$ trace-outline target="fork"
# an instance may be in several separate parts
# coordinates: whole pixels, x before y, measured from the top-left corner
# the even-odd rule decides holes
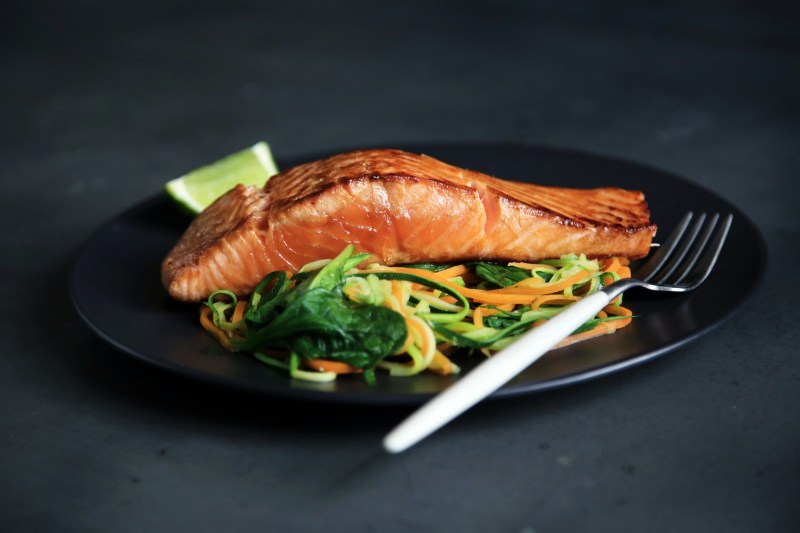
[[[621,279],[582,299],[546,322],[525,334],[516,342],[499,351],[413,413],[384,438],[383,447],[390,453],[402,452],[443,426],[489,395],[537,360],[554,346],[594,316],[620,294],[633,287],[640,287],[654,291],[687,292],[698,288],[711,273],[727,236],[732,220],[732,215],[726,215],[720,224],[720,214],[709,216],[704,213],[696,217],[689,212],[647,262],[636,272],[635,277]]]

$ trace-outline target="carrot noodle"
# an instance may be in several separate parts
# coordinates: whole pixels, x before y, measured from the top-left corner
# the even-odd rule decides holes
[[[565,347],[572,344],[607,334],[613,333],[617,328],[611,325],[613,323],[606,322],[601,323],[591,330],[569,336],[554,346],[554,349]]]
[[[444,376],[459,373],[460,369],[444,354],[440,351],[436,349],[433,359],[427,369],[431,371]]]
[[[542,269],[549,270],[554,270],[556,269],[548,265],[542,264],[536,264],[521,262],[511,262],[507,264],[510,266],[520,268],[533,271]]]
[[[415,340],[411,323],[409,317],[404,315],[404,317],[407,329],[407,335],[406,340],[402,346],[394,355],[401,355],[408,352],[409,349],[413,344]]]
[[[447,269],[436,272],[437,276],[445,279],[449,279],[457,277],[463,276],[470,272],[467,266],[463,265],[457,265]]]
[[[451,358],[452,353],[465,350],[489,356],[515,341],[519,335],[544,323],[564,309],[618,280],[631,276],[629,261],[622,256],[590,261],[584,256],[572,255],[536,263],[512,262],[497,266],[511,272],[508,282],[501,283],[488,278],[482,278],[474,264],[459,264],[436,271],[412,266],[384,266],[370,261],[345,272],[341,291],[342,297],[358,305],[382,306],[400,314],[406,326],[406,335],[400,346],[376,365],[393,376],[411,376],[427,370],[443,376],[457,374],[461,369]],[[236,351],[236,340],[244,338],[247,332],[247,302],[226,291],[219,291],[200,310],[200,324],[227,350]],[[254,355],[263,362],[289,371],[293,378],[327,382],[343,374],[363,374],[365,378],[374,379],[371,368],[359,368],[347,362],[319,357],[307,357],[274,349],[257,350]],[[554,349],[610,334],[633,323],[633,313],[623,306],[620,295],[575,333],[557,344]],[[307,264],[294,278],[286,272],[286,283],[299,282],[331,262],[324,260]]]
[[[531,309],[537,309],[544,305],[568,305],[580,299],[578,296],[566,296],[559,294],[547,294],[536,298],[531,304]]]
[[[243,319],[244,311],[246,306],[246,302],[242,300],[238,302],[235,308],[232,318],[232,322],[236,323],[241,321]]]
[[[478,307],[474,310],[473,315],[473,321],[474,325],[478,328],[482,328],[483,326],[483,312],[481,307]]]
[[[363,370],[347,363],[330,360],[313,358],[315,359],[307,359],[303,362],[307,368],[321,372],[332,372],[339,374],[362,373]]]
[[[621,266],[623,266],[618,257],[614,257],[604,261],[601,266],[605,272],[617,272]]]
[[[602,310],[610,315],[617,316],[623,316],[628,318],[623,319],[612,322],[617,330],[628,325],[632,322],[632,311],[619,305],[615,305],[612,303]]]

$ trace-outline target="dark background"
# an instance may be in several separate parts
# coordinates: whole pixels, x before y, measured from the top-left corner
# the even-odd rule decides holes
[[[800,149],[800,39],[795,12],[762,2],[568,2],[269,2],[80,2],[5,3],[0,18],[0,228],[3,315],[0,325],[0,528],[19,531],[317,531],[788,531],[800,528],[800,417],[800,380],[795,317]],[[622,157],[665,169],[712,190],[747,213],[762,230],[769,249],[769,265],[760,292],[724,325],[673,355],[620,374],[568,389],[483,404],[405,455],[388,458],[377,451],[381,436],[410,411],[406,408],[331,406],[240,394],[194,383],[133,361],[96,339],[73,312],[66,289],[68,271],[82,243],[114,214],[160,191],[164,181],[262,139],[270,142],[278,160],[348,147],[429,142],[501,142],[542,144]]]

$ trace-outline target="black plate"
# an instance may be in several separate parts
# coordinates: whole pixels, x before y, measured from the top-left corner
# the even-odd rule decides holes
[[[764,270],[765,246],[758,230],[741,211],[712,192],[667,173],[630,162],[576,152],[539,147],[479,144],[410,146],[405,148],[458,165],[509,179],[568,187],[616,186],[644,191],[660,236],[666,235],[687,210],[733,212],[734,219],[728,240],[711,278],[698,290],[684,295],[653,294],[638,288],[625,294],[626,303],[638,316],[632,325],[616,333],[549,353],[494,394],[495,397],[534,392],[575,383],[624,369],[667,353],[701,336],[723,321],[751,295]],[[103,226],[83,247],[71,273],[70,289],[74,305],[89,327],[119,350],[147,362],[181,374],[242,389],[270,394],[340,402],[385,404],[420,403],[449,386],[456,378],[426,374],[408,378],[394,378],[379,373],[377,387],[368,387],[359,376],[345,376],[331,384],[315,384],[293,381],[281,372],[261,364],[246,354],[227,354],[198,326],[198,306],[171,302],[160,283],[159,270],[161,261],[190,222],[163,193],[130,209]],[[457,360],[466,373],[481,359],[477,354]],[[280,162],[283,168],[303,161]],[[741,273],[741,264],[747,264],[747,276]],[[312,160],[327,153],[303,159]]]

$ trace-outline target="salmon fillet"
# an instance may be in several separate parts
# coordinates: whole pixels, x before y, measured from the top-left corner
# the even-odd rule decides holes
[[[503,180],[447,164],[434,158],[392,149],[353,151],[292,168],[272,177],[263,188],[236,186],[196,217],[162,263],[162,280],[170,295],[180,301],[199,301],[222,287],[241,295],[248,294],[265,275],[277,269],[294,272],[307,262],[336,256],[349,242],[386,265],[419,262],[450,262],[470,260],[534,261],[572,253],[594,257],[625,256],[633,259],[646,256],[657,227],[651,223],[643,193],[616,188],[576,189],[549,187]]]

